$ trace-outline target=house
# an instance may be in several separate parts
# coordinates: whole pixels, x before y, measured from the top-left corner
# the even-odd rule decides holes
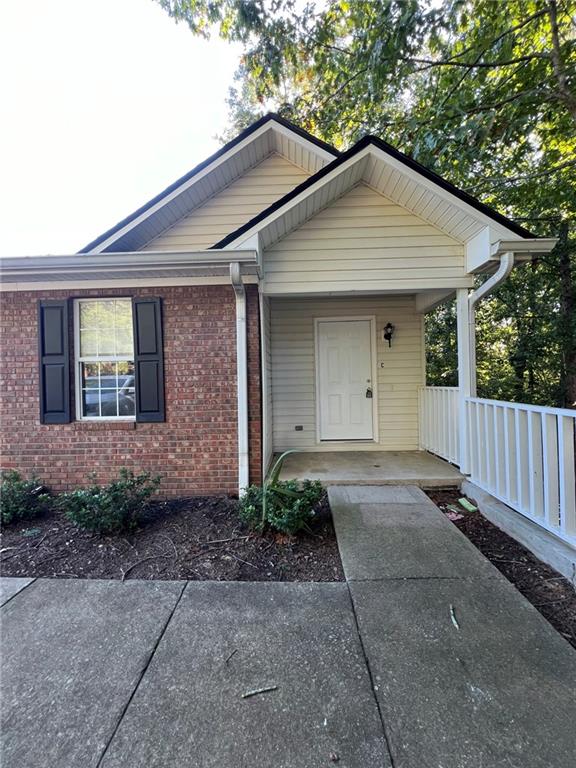
[[[366,136],[343,154],[272,113],[255,123],[219,151],[76,254],[2,259],[2,453],[4,465],[35,472],[57,490],[83,482],[91,471],[106,481],[122,466],[163,472],[163,489],[168,495],[232,493],[262,478],[274,452],[362,450],[398,451],[431,450],[457,463],[465,474],[485,472],[486,481],[501,482],[471,437],[470,409],[475,408],[474,305],[518,264],[552,248],[555,240],[538,238],[374,136]],[[430,394],[425,387],[424,315],[435,305],[455,295],[458,303],[459,389]],[[498,415],[482,439],[498,436]],[[481,288],[474,292],[476,274],[490,275]]]

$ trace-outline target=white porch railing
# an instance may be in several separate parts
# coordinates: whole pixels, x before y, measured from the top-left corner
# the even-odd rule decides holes
[[[458,395],[458,387],[421,387],[420,392],[420,447],[443,458],[452,463],[459,465]]]
[[[576,411],[477,398],[465,398],[467,425],[470,480],[475,484],[542,527],[554,533],[572,546],[576,548]],[[459,389],[450,387],[422,387],[420,391],[420,447],[460,466],[459,425]]]
[[[471,481],[508,505],[576,547],[576,499],[575,452],[576,411],[467,397],[466,404],[470,450]]]

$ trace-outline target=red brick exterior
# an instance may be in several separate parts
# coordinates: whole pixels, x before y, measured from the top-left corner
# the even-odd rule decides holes
[[[27,292],[0,293],[1,343],[0,369],[1,467],[16,468],[27,476],[34,472],[56,492],[86,483],[89,474],[95,472],[100,483],[110,480],[122,465],[139,472],[144,470],[162,474],[162,495],[169,496],[238,493],[235,297],[231,286],[191,286],[165,288]],[[43,425],[39,421],[37,311],[37,299],[133,295],[162,296],[163,302],[166,416],[165,423],[99,422],[74,421],[63,425]],[[247,286],[248,318],[249,434],[251,482],[259,482],[261,473],[261,407],[258,296],[256,286]],[[71,350],[74,330],[70,327]],[[73,401],[75,385],[71,382]]]

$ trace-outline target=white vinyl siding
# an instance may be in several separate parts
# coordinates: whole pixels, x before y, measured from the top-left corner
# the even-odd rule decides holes
[[[265,292],[269,294],[306,293],[345,290],[369,291],[377,289],[409,291],[471,285],[471,277],[465,272],[464,245],[373,190],[364,184],[360,184],[283,239],[266,249],[264,257]]]
[[[369,443],[374,448],[386,450],[418,450],[418,389],[424,382],[422,316],[416,313],[414,296],[393,296],[346,298],[288,298],[270,297],[271,317],[273,443],[275,452],[290,449],[319,449],[334,450],[335,443],[318,443],[316,432],[315,355],[314,318],[375,315],[376,319],[377,353],[377,398],[379,437],[377,444]],[[382,338],[382,330],[389,321],[396,326],[391,348]],[[357,450],[357,443],[343,443],[352,449]],[[303,426],[302,431],[296,431],[295,426]]]
[[[308,178],[308,174],[278,154],[272,154],[220,192],[187,215],[165,232],[147,244],[143,250],[152,250],[156,251],[202,249],[208,248],[255,216]]]

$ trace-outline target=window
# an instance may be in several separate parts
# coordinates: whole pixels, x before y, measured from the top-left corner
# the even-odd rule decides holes
[[[135,419],[135,386],[132,305],[131,299],[109,299],[80,299],[75,302],[75,337],[77,412],[79,419]]]

